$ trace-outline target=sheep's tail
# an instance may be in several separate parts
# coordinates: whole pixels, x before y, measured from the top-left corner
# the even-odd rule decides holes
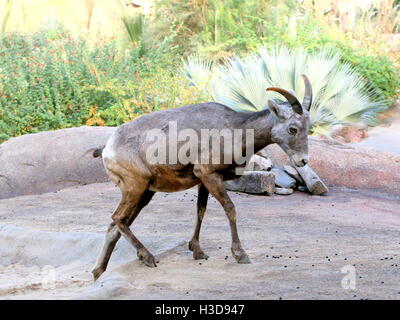
[[[94,150],[92,154],[93,156],[93,157],[97,158],[98,157],[102,157],[102,153],[104,148],[104,146],[100,148]]]

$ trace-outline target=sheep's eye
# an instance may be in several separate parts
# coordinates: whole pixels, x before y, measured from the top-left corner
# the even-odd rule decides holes
[[[289,129],[289,133],[292,135],[296,135],[298,131],[297,128],[293,127],[290,127]]]

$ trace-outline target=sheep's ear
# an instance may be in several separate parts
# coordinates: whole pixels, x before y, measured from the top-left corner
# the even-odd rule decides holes
[[[268,106],[271,111],[280,119],[285,119],[284,114],[280,107],[276,102],[272,100],[268,100]]]

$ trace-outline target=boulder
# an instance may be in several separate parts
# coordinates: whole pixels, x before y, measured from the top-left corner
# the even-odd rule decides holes
[[[85,127],[72,128],[25,135],[8,140],[0,145],[0,199],[22,195],[37,194],[55,191],[71,186],[108,181],[101,158],[93,158],[92,153],[95,149],[104,145],[115,129],[111,127]]]
[[[275,190],[275,176],[271,172],[263,171],[253,171],[249,173],[244,175],[239,178],[233,180],[225,181],[224,183],[227,190],[247,193],[254,194],[263,194],[267,193],[269,195],[273,194]]]
[[[400,155],[394,154],[372,149],[345,145],[335,141],[309,137],[309,165],[328,186],[336,186],[360,189],[368,189],[390,193],[400,194]],[[273,163],[279,166],[290,165],[288,157],[277,144],[267,146],[264,150]]]
[[[332,127],[329,134],[332,138],[338,140],[339,142],[346,143],[356,143],[367,137],[368,137],[368,135],[367,131],[363,128],[358,128],[354,126],[349,126],[341,125],[340,124]]]

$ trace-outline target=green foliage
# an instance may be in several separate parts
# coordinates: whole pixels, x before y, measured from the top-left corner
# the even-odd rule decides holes
[[[357,72],[369,85],[377,90],[381,99],[386,99],[389,105],[395,101],[399,93],[400,85],[399,68],[385,55],[381,55],[358,48],[354,48],[349,40],[342,36],[335,34],[330,34],[321,29],[316,22],[306,18],[296,24],[296,36],[284,39],[283,43],[292,48],[305,47],[309,52],[318,51],[321,47],[331,48],[333,52],[340,54],[342,62],[347,62],[351,64]]]
[[[168,106],[161,102],[163,98],[155,90],[160,89],[157,83],[150,88],[142,85],[149,79],[160,79],[156,74],[161,72],[165,89],[159,91],[169,97],[165,100],[169,102],[179,96],[177,90],[166,90],[171,85],[165,80],[172,81],[171,70],[176,59],[172,53],[173,48],[166,39],[144,55],[134,43],[120,53],[116,40],[98,40],[92,48],[85,39],[73,37],[60,27],[56,29],[44,29],[32,35],[14,34],[16,33],[0,35],[0,142],[10,137],[22,134],[52,129],[71,127],[85,124],[96,125],[118,125],[154,108],[164,108]],[[172,85],[183,87],[176,81]]]
[[[379,91],[382,99],[386,99],[390,105],[397,98],[400,86],[399,77],[399,70],[387,55],[378,54],[374,51],[355,47],[351,38],[342,33],[336,32],[335,26],[328,30],[312,15],[303,14],[295,1],[261,0],[246,1],[232,0],[192,0],[188,1],[170,0],[165,0],[160,2],[156,8],[156,18],[154,22],[160,35],[163,36],[172,29],[177,30],[174,41],[179,46],[181,54],[188,55],[195,53],[215,61],[220,61],[233,55],[255,51],[261,46],[272,48],[278,45],[284,45],[290,48],[306,48],[308,52],[317,51],[322,47],[330,48],[336,53],[340,54],[343,62],[349,62],[367,83]],[[166,24],[172,28],[165,28]]]
[[[381,97],[387,99],[389,104],[393,104],[398,97],[400,86],[400,80],[399,69],[385,56],[380,56],[358,53],[357,51],[347,47],[343,47],[341,51],[343,55],[342,59],[352,64],[359,74],[373,87],[378,89]]]
[[[212,80],[207,86],[215,100],[237,111],[255,111],[264,109],[267,105],[267,100],[273,98],[282,98],[278,93],[264,91],[268,87],[281,87],[296,92],[301,99],[304,94],[304,85],[300,76],[305,73],[312,83],[314,99],[310,109],[311,131],[319,134],[327,132],[329,128],[335,124],[345,124],[361,122],[371,124],[375,122],[377,114],[385,109],[385,101],[380,100],[380,96],[359,77],[349,63],[340,63],[340,56],[327,49],[312,53],[308,53],[303,49],[296,49],[292,50],[283,47],[268,50],[262,47],[256,54],[250,54],[244,58],[234,57],[227,60],[224,64],[217,67],[211,68],[209,63],[202,61],[199,57],[189,58],[184,67],[187,77],[197,85],[196,80],[200,79],[200,87],[204,86],[201,77]]]
[[[255,51],[262,46],[268,49],[283,45],[290,49],[304,48],[307,53],[316,54],[323,48],[328,48],[333,56],[340,55],[340,64],[353,68],[365,84],[362,90],[373,104],[386,101],[390,106],[398,97],[400,87],[398,53],[385,50],[385,36],[379,41],[371,41],[351,32],[340,32],[336,24],[323,23],[312,11],[308,12],[298,0],[160,0],[155,3],[155,13],[145,16],[121,16],[124,30],[113,39],[97,39],[93,46],[86,39],[73,36],[61,27],[43,29],[30,35],[0,32],[0,142],[19,134],[83,125],[118,125],[147,112],[211,99],[215,91],[212,85],[219,72],[225,83],[236,83],[235,88],[224,87],[219,89],[220,96],[238,96],[239,89],[256,94],[242,100],[242,105],[256,105],[261,96],[257,88],[263,84],[257,81],[262,70],[255,70],[258,59],[237,58]],[[398,8],[394,6],[383,10],[381,5],[379,13],[359,22],[358,30],[362,27],[366,30],[393,30],[397,25]],[[188,85],[176,71],[182,63],[182,58],[194,54],[208,58],[206,65],[200,64],[205,61],[191,59],[185,69],[194,71],[186,76],[202,90]],[[10,15],[12,0],[5,0],[0,15],[0,27],[4,32]],[[356,113],[354,119],[362,117],[371,124],[376,117],[375,107],[368,112]],[[240,73],[238,67],[242,64],[246,66],[254,64],[250,74]],[[215,66],[229,58],[228,63],[223,66]],[[285,65],[281,64],[278,71],[286,72]],[[394,18],[388,18],[386,12],[394,13]],[[323,118],[329,113],[323,112],[317,116]],[[339,115],[328,117],[330,123]],[[348,107],[347,113],[352,114],[353,107]],[[294,84],[286,87],[299,90]]]
[[[224,52],[244,52],[254,49],[266,38],[270,38],[272,29],[283,35],[288,21],[288,15],[295,11],[295,1],[291,0],[284,1],[272,0],[252,0],[248,1],[236,0],[191,0],[187,1],[173,0],[161,0],[156,7],[156,17],[154,21],[158,33],[162,38],[170,29],[165,25],[171,25],[173,30],[178,30],[176,40],[183,52],[198,52],[211,56],[217,54],[217,58],[224,57]]]

